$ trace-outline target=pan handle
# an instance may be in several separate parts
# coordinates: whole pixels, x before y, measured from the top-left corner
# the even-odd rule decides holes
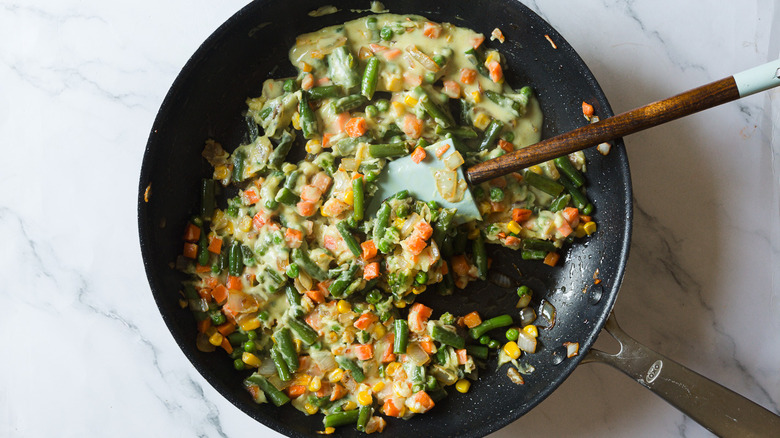
[[[599,362],[611,365],[653,392],[715,434],[724,437],[752,437],[775,436],[780,429],[780,417],[746,398],[677,363],[639,343],[624,332],[619,326],[612,313],[605,324],[606,331],[621,345],[618,354],[612,354],[591,348],[581,363]]]

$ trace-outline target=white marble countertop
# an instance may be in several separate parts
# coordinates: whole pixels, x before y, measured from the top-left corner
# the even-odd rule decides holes
[[[246,2],[238,0],[101,1],[93,0],[47,0],[35,2],[0,1],[0,124],[3,133],[0,208],[0,233],[7,239],[0,257],[6,308],[0,321],[5,353],[0,368],[0,436],[204,436],[253,437],[278,435],[232,406],[205,382],[179,350],[158,314],[143,271],[136,229],[136,194],[142,154],[157,109],[178,72],[202,41]],[[777,413],[780,408],[780,281],[780,235],[778,197],[780,160],[780,93],[777,89],[626,138],[633,179],[635,216],[631,255],[616,311],[624,329],[640,341]],[[623,1],[539,1],[529,5],[561,32],[591,67],[615,110],[621,112],[766,62],[780,53],[780,2],[767,0],[737,2]],[[603,365],[582,365],[555,393],[524,417],[494,435],[596,436],[605,437],[710,436],[706,430],[622,374]],[[597,345],[608,349],[612,344],[600,338]]]

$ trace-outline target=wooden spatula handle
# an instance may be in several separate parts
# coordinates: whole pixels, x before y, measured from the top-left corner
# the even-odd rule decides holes
[[[674,96],[582,127],[471,167],[466,171],[466,178],[470,184],[477,184],[540,163],[611,140],[677,119],[739,98],[740,94],[733,76],[725,78]]]

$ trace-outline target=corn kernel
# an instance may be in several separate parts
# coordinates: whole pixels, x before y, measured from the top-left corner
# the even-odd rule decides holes
[[[304,410],[308,415],[312,415],[318,412],[318,407],[315,406],[308,402],[307,401],[304,405]]]
[[[300,116],[299,112],[295,112],[292,117],[292,124],[295,129],[299,130],[301,129],[300,124]]]
[[[491,51],[486,58],[485,63],[486,65],[493,61],[501,62],[500,61],[500,57],[498,53],[499,52]]]
[[[343,410],[345,411],[349,411],[353,410],[357,408],[357,404],[353,401],[348,401],[342,405]]]
[[[482,94],[478,91],[474,91],[470,93],[473,103],[480,103],[482,100]]]
[[[220,165],[214,168],[214,178],[218,180],[222,180],[227,178],[228,177],[230,172],[229,171],[226,165]]]
[[[404,308],[408,305],[407,304],[405,301],[401,300],[400,301],[396,301],[393,303],[396,308]]]
[[[383,390],[385,386],[385,384],[383,381],[379,381],[372,387],[372,391],[375,393],[377,393]]]
[[[530,167],[529,170],[537,174],[542,175],[543,173],[543,172],[542,168],[538,165],[534,165]]]
[[[240,326],[242,330],[247,331],[255,330],[260,327],[260,320],[256,318],[252,318],[241,322]]]
[[[512,359],[516,359],[520,357],[521,351],[517,343],[513,341],[509,341],[504,345],[503,350],[504,354],[505,354]]]
[[[312,66],[309,64],[305,62],[301,61],[300,63],[299,61],[299,68],[304,72],[311,72],[312,70]]]
[[[375,324],[373,330],[375,338],[378,339],[382,338],[386,333],[386,331],[385,327],[381,324]]]
[[[489,214],[492,210],[491,204],[485,201],[484,201],[479,204],[478,208],[481,214],[485,215]]]
[[[328,213],[327,215],[324,209],[324,204],[322,207],[321,205],[320,212],[323,217],[328,217]]]
[[[490,117],[484,113],[480,113],[475,116],[474,121],[474,126],[482,130],[486,129],[487,127],[490,123]]]
[[[397,370],[398,370],[401,365],[400,363],[394,361],[388,364],[385,370],[386,375],[389,376],[393,376]]]
[[[469,391],[470,387],[471,384],[469,380],[463,379],[459,379],[461,380],[458,380],[455,386],[457,391],[461,393],[466,393]]]
[[[405,113],[405,109],[404,104],[400,103],[402,102],[395,101],[391,103],[391,110],[393,115],[397,117],[401,116]]]
[[[326,336],[326,341],[330,342],[331,343],[335,343],[338,339],[338,335],[334,332],[329,332]]]
[[[346,192],[344,196],[344,202],[350,206],[354,204],[354,195],[353,190],[350,190]]]
[[[291,385],[308,386],[312,379],[312,376],[307,374],[300,374],[295,377]]]
[[[574,233],[575,237],[580,238],[581,238],[587,235],[587,233],[585,230],[584,225],[580,223],[581,224],[578,224],[574,231]]]
[[[597,226],[595,222],[591,221],[586,223],[582,226],[587,235],[590,235],[596,232]]]
[[[319,391],[322,387],[322,381],[321,377],[317,376],[316,376],[312,378],[310,384],[309,382],[308,388],[310,392],[315,392]]]
[[[247,232],[251,230],[252,226],[252,220],[248,215],[242,217],[239,223],[239,229],[244,232]]]
[[[332,434],[335,432],[335,428],[333,427],[326,427],[323,432],[323,434],[330,435],[328,434]]]
[[[507,228],[511,233],[518,234],[520,233],[521,229],[520,225],[516,222],[515,221],[511,221],[507,224]]]
[[[243,354],[242,352],[242,361],[247,365],[254,367],[258,367],[260,366],[262,362],[261,361],[258,357],[253,354],[248,352],[244,352]]]
[[[344,375],[344,371],[340,368],[336,368],[328,374],[328,381],[332,383],[340,382]]]
[[[391,74],[386,76],[383,75],[384,80],[385,84],[385,88],[389,91],[393,92],[402,91],[403,87],[402,77],[397,74]]]
[[[309,139],[306,144],[305,149],[307,153],[316,154],[322,151],[322,145],[320,140],[318,139]]]
[[[295,349],[297,353],[300,353],[302,345],[302,341],[300,339],[296,338],[294,339]]]
[[[405,220],[400,218],[396,218],[393,223],[393,226],[399,229],[401,229],[403,226],[405,222]]]
[[[337,309],[339,313],[346,313],[350,311],[351,311],[351,307],[350,303],[344,300],[339,300],[337,304]]]
[[[418,99],[411,95],[412,94],[407,94],[404,98],[404,102],[407,106],[411,107],[415,106],[418,102]]]
[[[523,327],[522,331],[528,335],[534,337],[534,338],[538,337],[538,330],[536,326],[532,324]]]
[[[223,340],[223,335],[218,332],[214,332],[209,338],[209,343],[215,346],[220,346]]]
[[[427,288],[427,286],[426,285],[422,285],[420,286],[416,286],[412,288],[412,290],[413,294],[418,295],[424,292]]]
[[[362,406],[366,406],[372,404],[373,400],[371,393],[368,391],[360,391],[357,396],[358,403]]]

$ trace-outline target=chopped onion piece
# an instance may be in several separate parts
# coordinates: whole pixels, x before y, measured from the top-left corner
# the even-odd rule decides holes
[[[416,366],[422,366],[429,362],[430,359],[427,353],[422,349],[418,343],[410,343],[406,353],[408,359],[412,361]]]
[[[459,167],[464,164],[464,160],[462,156],[458,151],[454,151],[454,152],[450,154],[442,160],[444,164],[447,168],[451,170],[455,170]]]
[[[525,383],[523,378],[518,371],[518,370],[512,367],[509,367],[507,371],[507,375],[510,380],[513,383],[520,385],[522,385]]]
[[[434,177],[436,184],[436,189],[443,199],[449,201],[455,197],[457,190],[457,172],[450,170],[438,170],[434,173]]]
[[[529,307],[526,307],[521,310],[520,314],[521,318],[521,326],[526,326],[533,323],[537,319],[537,315],[534,309]]]
[[[548,320],[550,324],[550,328],[554,327],[555,323],[556,314],[556,310],[554,306],[547,301],[543,301],[541,309],[541,314]]]
[[[578,355],[579,347],[579,343],[568,342],[564,342],[563,344],[567,349],[567,357],[570,358]]]
[[[597,147],[598,151],[603,155],[608,155],[611,149],[611,144],[607,142],[606,142],[599,144]]]
[[[519,330],[518,338],[516,342],[519,348],[523,351],[529,353],[535,353],[537,345],[537,341],[535,337],[534,337],[522,330]]]

